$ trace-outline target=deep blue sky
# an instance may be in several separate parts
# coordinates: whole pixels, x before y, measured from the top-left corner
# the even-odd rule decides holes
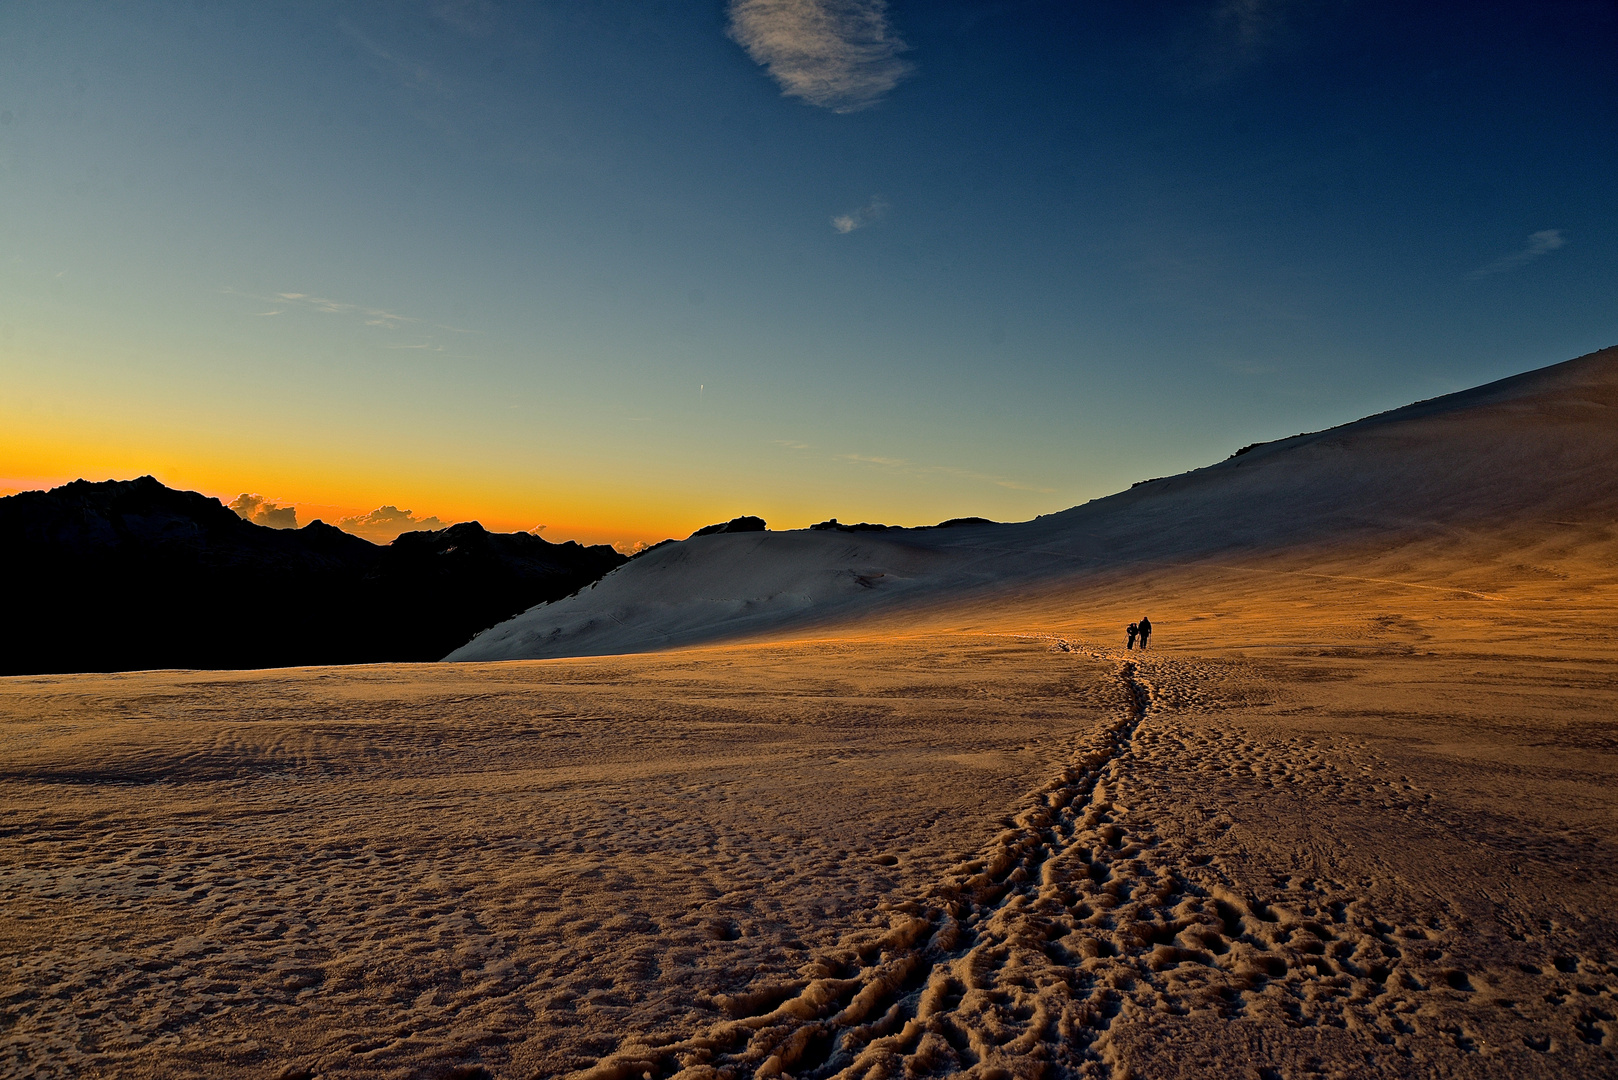
[[[361,510],[385,501],[427,514],[537,524],[589,539],[653,538],[735,513],[761,513],[782,528],[834,516],[915,523],[961,514],[1024,518],[1225,456],[1239,445],[1332,424],[1618,343],[1618,5],[1296,2],[831,4],[829,23],[864,62],[794,59],[793,42],[822,0],[509,4],[465,3],[6,4],[0,16],[0,429],[0,484],[150,471],[181,485]]]

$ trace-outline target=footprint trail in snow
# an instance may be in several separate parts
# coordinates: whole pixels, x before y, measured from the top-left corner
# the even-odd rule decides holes
[[[1287,876],[1264,898],[1236,886],[1219,859],[1186,838],[1163,839],[1144,812],[1150,802],[1174,795],[1164,776],[1187,762],[1251,777],[1264,787],[1305,783],[1341,796],[1346,774],[1339,757],[1299,740],[1267,744],[1194,724],[1220,701],[1207,692],[1221,665],[1149,654],[1130,659],[1054,637],[1052,652],[1079,653],[1115,664],[1119,702],[1115,721],[1079,741],[1060,775],[1034,792],[988,849],[961,864],[926,897],[886,904],[890,929],[852,933],[795,982],[768,984],[716,1001],[730,1016],[697,1035],[657,1046],[632,1040],[575,1080],[695,1080],[785,1076],[805,1080],[943,1076],[1106,1078],[1131,1075],[1130,1048],[1113,1037],[1120,1024],[1195,1038],[1211,1022],[1246,1020],[1281,1031],[1313,1029],[1300,1054],[1307,1070],[1322,1044],[1353,1042],[1365,1075],[1397,1075],[1432,1056],[1434,1044],[1463,1056],[1477,1053],[1483,1038],[1456,1005],[1485,987],[1511,986],[1525,998],[1491,997],[1485,1003],[1511,1014],[1487,1018],[1491,1037],[1506,1026],[1525,1049],[1543,1054],[1573,1033],[1587,1052],[1614,1046],[1617,967],[1600,957],[1560,955],[1469,974],[1445,951],[1442,917],[1400,927],[1377,918],[1370,903],[1343,884]],[[1271,1057],[1282,1060],[1298,1050],[1272,1044]],[[1229,818],[1214,813],[1213,832],[1229,827]]]

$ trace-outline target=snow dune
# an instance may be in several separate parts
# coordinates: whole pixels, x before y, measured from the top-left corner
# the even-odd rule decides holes
[[[1144,563],[1263,558],[1308,548],[1424,542],[1444,545],[1464,563],[1468,542],[1489,559],[1561,534],[1593,550],[1609,542],[1618,501],[1618,351],[1618,347],[1320,432],[1258,445],[1215,465],[1162,479],[1031,522],[865,533],[801,531],[706,535],[649,552],[572,597],[534,608],[483,633],[445,658],[452,661],[528,659],[641,652],[835,624],[1012,589],[1082,587],[1087,577]]]

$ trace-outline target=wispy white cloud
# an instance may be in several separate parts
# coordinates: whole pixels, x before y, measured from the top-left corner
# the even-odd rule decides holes
[[[1523,248],[1475,270],[1468,275],[1472,280],[1510,271],[1564,246],[1566,242],[1561,229],[1549,229],[1535,232],[1529,235]]]
[[[394,79],[407,88],[429,90],[442,95],[448,92],[447,86],[434,70],[427,65],[388,48],[370,38],[345,22],[339,24],[340,29],[359,45],[375,70]]]
[[[805,450],[812,449],[811,445],[797,441],[778,439],[772,440],[772,444],[795,450]]]
[[[886,215],[890,205],[881,195],[874,195],[865,206],[847,213],[835,216],[830,220],[833,227],[839,234],[846,234],[879,220]]]
[[[854,464],[870,465],[897,471],[910,475],[936,474],[991,484],[1008,489],[1048,494],[1056,489],[1028,484],[1001,476],[947,466],[936,465],[932,466],[918,464],[905,459],[855,454],[842,454],[839,459]]]
[[[391,310],[307,293],[290,291],[264,295],[244,292],[228,287],[221,290],[224,294],[246,298],[261,303],[270,305],[270,309],[250,313],[255,317],[282,316],[294,311],[313,312],[356,319],[365,326],[383,330],[392,330],[409,327],[426,340],[415,343],[387,345],[383,348],[440,352],[447,352],[432,331],[441,331],[461,335],[482,335],[485,331],[428,322],[418,317],[405,315]]]
[[[1002,478],[991,479],[995,485],[1013,490],[1025,491],[1046,494],[1054,493],[1056,489],[1048,487],[1027,484]]]
[[[729,35],[782,86],[783,93],[842,114],[873,106],[914,70],[914,65],[899,57],[908,48],[889,25],[886,0],[731,0]]]
[[[388,328],[404,323],[419,323],[419,319],[394,313],[387,310],[300,293],[284,292],[275,294],[278,300],[305,306],[324,313],[360,317],[367,325]]]

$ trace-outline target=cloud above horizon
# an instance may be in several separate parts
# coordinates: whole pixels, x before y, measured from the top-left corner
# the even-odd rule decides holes
[[[384,505],[366,514],[343,518],[336,523],[338,528],[376,543],[384,544],[389,543],[405,532],[436,530],[448,527],[447,523],[434,516],[416,518],[410,510],[404,510],[392,505]]]
[[[324,313],[355,316],[360,317],[366,325],[390,328],[402,323],[415,323],[421,320],[381,309],[293,292],[276,293],[273,301],[304,305]]]
[[[389,331],[404,329],[410,331],[410,340],[380,345],[382,349],[426,352],[442,354],[448,352],[433,331],[443,331],[458,335],[483,335],[484,331],[434,322],[386,309],[307,293],[290,291],[264,295],[241,291],[232,287],[225,287],[219,291],[226,295],[246,298],[269,305],[268,309],[248,313],[254,318],[267,318],[313,312],[358,320],[366,327]],[[453,358],[462,359],[468,358],[458,354]]]
[[[1564,246],[1566,242],[1562,229],[1546,229],[1530,234],[1522,249],[1498,259],[1471,272],[1467,277],[1476,279],[1510,271]]]
[[[229,508],[244,519],[263,526],[279,529],[295,529],[299,527],[296,518],[295,508],[290,505],[281,505],[261,495],[250,493],[242,493],[228,504]]]
[[[880,195],[874,195],[865,206],[850,212],[835,216],[830,220],[833,227],[839,234],[846,234],[882,219],[891,205]]]
[[[905,459],[855,454],[839,454],[838,459],[853,464],[858,464],[888,469],[911,475],[933,474],[944,475],[960,479],[982,482],[1013,490],[1050,494],[1057,489],[1028,484],[997,475],[942,465],[922,465]]]
[[[745,49],[751,59],[767,69],[786,94],[838,113],[850,113],[873,106],[916,68],[898,56],[908,48],[889,25],[886,0],[730,0],[728,35]]]

